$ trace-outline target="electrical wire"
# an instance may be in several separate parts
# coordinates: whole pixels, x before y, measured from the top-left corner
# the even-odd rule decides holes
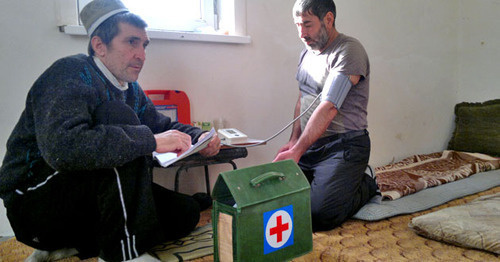
[[[321,91],[306,109],[298,116],[294,119],[288,124],[279,131],[270,137],[260,142],[254,144],[244,145],[238,145],[226,144],[222,142],[221,143],[222,145],[237,148],[244,148],[258,146],[264,144],[278,136],[299,119],[307,112],[309,111],[316,101],[321,95]]]

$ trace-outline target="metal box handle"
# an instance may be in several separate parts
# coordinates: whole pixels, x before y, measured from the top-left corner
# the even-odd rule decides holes
[[[273,172],[268,172],[256,177],[252,179],[251,180],[250,182],[253,187],[258,187],[262,184],[261,183],[267,180],[272,179],[278,178],[279,180],[283,180],[287,177],[282,173],[278,172],[271,171]]]

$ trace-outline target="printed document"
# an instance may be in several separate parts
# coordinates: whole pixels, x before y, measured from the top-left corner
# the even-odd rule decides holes
[[[158,161],[161,166],[166,167],[176,162],[177,161],[182,159],[203,149],[206,147],[216,133],[214,128],[212,128],[210,132],[204,138],[199,140],[196,144],[192,145],[191,148],[186,151],[182,154],[178,156],[176,152],[171,152],[161,153],[153,152],[153,157]]]

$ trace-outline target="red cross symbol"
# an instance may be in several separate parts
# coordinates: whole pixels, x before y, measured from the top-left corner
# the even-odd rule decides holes
[[[283,224],[282,223],[282,216],[280,215],[281,216],[277,216],[277,220],[276,227],[270,228],[270,235],[277,235],[277,241],[278,243],[282,241],[282,236],[283,232],[289,229],[289,223]]]

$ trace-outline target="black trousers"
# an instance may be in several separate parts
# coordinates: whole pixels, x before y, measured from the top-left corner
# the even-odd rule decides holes
[[[368,164],[370,153],[370,140],[367,130],[361,130],[332,136],[320,139],[308,149],[299,161],[299,165],[308,179],[311,185],[311,206],[313,231],[320,231],[329,230],[338,226],[343,222],[352,216],[372,197],[376,194],[377,186],[374,179],[364,174]]]
[[[152,182],[152,165],[151,158],[144,156],[122,166],[111,169],[93,170],[67,173],[55,171],[42,161],[33,168],[36,175],[20,188],[4,203],[7,209],[7,215],[18,240],[34,248],[50,251],[63,248],[77,248],[81,258],[98,256],[107,261],[119,261],[133,259],[154,246],[168,240],[173,240],[185,236],[194,229],[199,220],[200,209],[198,204],[193,198],[166,189]],[[96,111],[95,116],[99,123],[110,124],[117,123],[138,124],[139,121],[132,110],[123,103],[114,101],[106,103]]]

